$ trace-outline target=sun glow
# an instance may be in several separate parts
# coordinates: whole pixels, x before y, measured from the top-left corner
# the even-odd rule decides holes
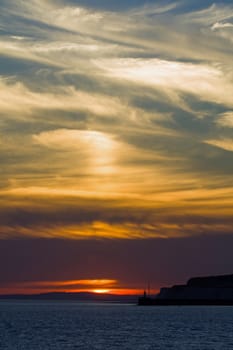
[[[91,292],[93,292],[97,294],[105,294],[110,292],[110,290],[106,289],[95,289]]]

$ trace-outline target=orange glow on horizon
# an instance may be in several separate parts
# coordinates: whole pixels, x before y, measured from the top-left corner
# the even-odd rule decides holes
[[[120,282],[116,280],[112,279],[82,279],[80,280],[52,281],[38,281],[26,282],[10,283],[0,288],[0,294],[4,295],[11,294],[40,294],[53,292],[68,293],[73,293],[88,292],[98,294],[104,294],[127,295],[143,295],[143,289],[137,287],[131,288],[128,286],[121,286]],[[154,289],[150,291],[152,295],[157,293],[159,291]]]
[[[125,295],[139,296],[143,295],[143,289],[91,289],[93,290],[87,289],[69,289],[55,290],[51,288],[46,290],[42,289],[35,289],[23,288],[17,287],[19,288],[12,288],[8,287],[6,288],[1,288],[0,291],[0,295],[9,295],[16,294],[31,295],[47,293],[52,293],[56,292],[63,293],[75,293],[88,292],[96,294],[107,294],[120,295],[118,296]],[[151,292],[151,295],[154,295],[158,293],[158,290],[156,290]]]

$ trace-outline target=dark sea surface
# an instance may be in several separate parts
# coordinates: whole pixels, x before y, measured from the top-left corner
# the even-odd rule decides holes
[[[146,307],[139,307],[134,305],[112,304],[86,304],[71,302],[46,302],[36,301],[30,302],[0,301],[0,350],[40,350],[96,349],[136,349],[140,350],[167,349],[187,350],[191,349],[208,350],[229,350],[233,349],[233,307]]]

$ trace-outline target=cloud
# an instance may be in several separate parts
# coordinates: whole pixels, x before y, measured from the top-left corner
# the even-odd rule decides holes
[[[227,23],[216,22],[212,27],[213,30],[217,29],[226,28],[232,28],[233,26],[233,24],[231,23],[229,23],[225,22]]]
[[[119,79],[125,79],[134,83],[153,86],[161,89],[169,94],[171,90],[189,93],[200,96],[199,98],[209,101],[216,102],[232,106],[232,97],[233,84],[224,77],[221,71],[214,67],[187,63],[174,62],[155,59],[148,60],[142,59],[122,59],[118,60],[106,60],[95,63],[104,70],[106,74]],[[223,87],[227,89],[227,93],[223,88]]]
[[[0,90],[1,94],[0,101],[0,107],[2,112],[17,112],[19,115],[24,113],[28,114],[37,109],[44,109],[51,110],[55,109],[66,110],[86,111],[101,116],[108,116],[115,115],[120,112],[122,113],[122,105],[120,105],[120,101],[111,97],[100,95],[98,93],[94,94],[87,93],[82,91],[78,91],[72,86],[61,87],[58,91],[43,93],[33,91],[29,89],[20,82],[12,83],[5,78],[0,80]]]
[[[209,144],[220,148],[228,151],[233,151],[233,139],[221,139],[217,140],[210,140],[204,141]]]
[[[233,126],[233,111],[227,111],[229,112],[222,113],[218,118],[216,122],[216,124],[220,127],[228,128],[232,128]]]
[[[101,186],[92,191],[77,190],[77,184],[72,190],[71,185],[66,189],[36,188],[18,188],[1,191],[1,220],[0,230],[2,239],[21,237],[33,237],[77,239],[103,238],[108,239],[146,239],[158,237],[166,239],[174,237],[194,236],[204,234],[232,233],[232,191],[227,188],[193,190],[193,185],[184,190],[184,183],[180,190],[174,187],[166,190],[162,188],[144,194],[126,193],[103,192]]]
[[[83,130],[68,130],[62,129],[60,130],[56,130],[42,133],[38,135],[34,135],[34,140],[40,144],[50,147],[61,148],[67,148],[71,150],[79,149],[83,147],[85,149],[89,147],[95,151],[99,146],[102,150],[106,149],[106,151],[111,151],[112,146],[113,148],[114,141],[107,136],[102,133],[93,131]]]
[[[223,2],[222,4],[214,3],[210,6],[206,8],[193,12],[187,15],[187,18],[192,21],[191,22],[195,23],[199,23],[207,25],[211,25],[212,23],[216,23],[216,18],[218,22],[223,21],[232,18],[232,6],[228,5]]]
[[[1,216],[1,237],[63,237],[71,239],[111,238],[126,239],[162,238],[231,233],[232,195],[232,174],[231,115],[233,88],[232,67],[232,50],[226,35],[230,38],[232,7],[229,3],[210,5],[187,3],[160,3],[133,1],[134,9],[127,3],[64,1],[29,1],[2,1],[0,42],[1,50],[0,109],[1,113],[0,130],[0,160],[3,167],[0,184],[2,198],[0,202]]]

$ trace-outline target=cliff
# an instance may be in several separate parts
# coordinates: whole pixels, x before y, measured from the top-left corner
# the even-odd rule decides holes
[[[186,285],[176,285],[169,288],[161,288],[160,292],[154,299],[147,296],[139,299],[139,305],[233,305],[233,275],[221,275],[223,276],[218,276],[198,277],[192,278],[188,281]]]
[[[187,286],[192,287],[196,287],[215,288],[233,288],[233,274],[229,275],[214,276],[206,277],[200,277],[192,278],[187,282]]]

